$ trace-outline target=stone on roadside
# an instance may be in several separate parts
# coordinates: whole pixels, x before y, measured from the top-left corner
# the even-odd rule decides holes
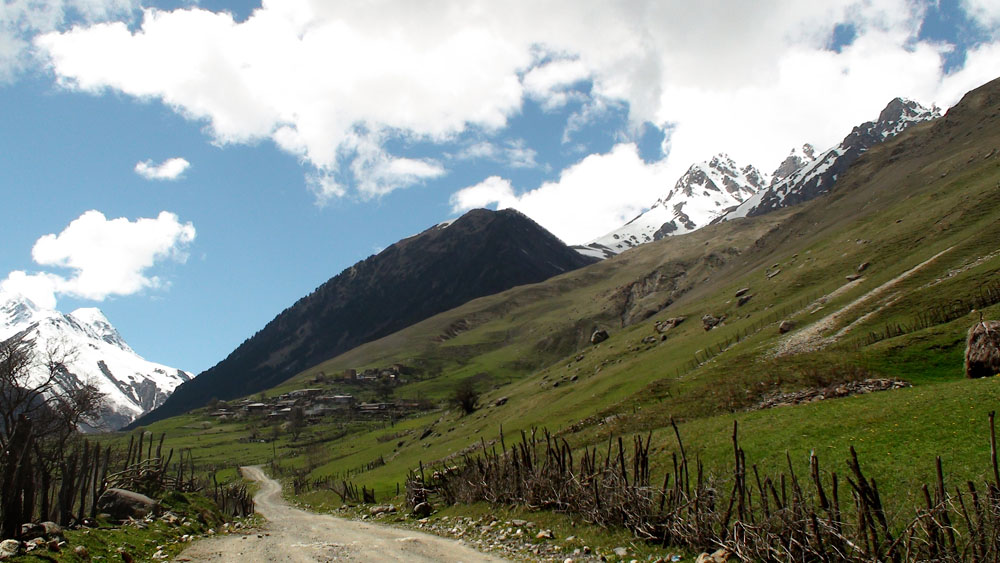
[[[427,502],[421,502],[414,506],[412,513],[416,516],[421,518],[425,518],[429,516],[433,511],[432,506]]]
[[[10,539],[0,541],[0,559],[8,559],[17,555],[20,549],[21,544],[18,540]]]
[[[129,518],[141,518],[158,512],[160,507],[158,502],[143,494],[119,488],[111,488],[104,492],[98,500],[98,509],[105,512],[109,513],[112,518],[118,520],[125,520]]]
[[[63,537],[64,531],[62,527],[56,523],[51,521],[46,521],[41,523],[41,525],[44,530],[45,535],[49,537]]]
[[[34,523],[25,523],[21,525],[19,538],[23,541],[25,541],[44,536],[46,532],[44,527],[40,524]]]
[[[397,510],[395,506],[391,505],[379,505],[368,508],[371,515],[375,516],[383,514],[395,513]]]

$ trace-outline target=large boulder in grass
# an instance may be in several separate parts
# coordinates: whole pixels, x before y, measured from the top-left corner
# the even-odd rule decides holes
[[[1000,321],[980,321],[969,330],[965,355],[965,370],[967,377],[972,378],[988,377],[1000,374]]]
[[[160,509],[159,503],[153,499],[140,493],[123,489],[111,488],[101,495],[98,501],[98,510],[109,514],[115,520],[125,520],[129,518],[142,518],[150,514],[157,514]]]
[[[603,342],[609,338],[609,333],[605,330],[601,329],[593,332],[590,340],[592,344],[596,345]]]

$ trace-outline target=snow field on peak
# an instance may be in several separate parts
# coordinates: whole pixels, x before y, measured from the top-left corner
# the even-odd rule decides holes
[[[55,310],[42,309],[27,299],[19,296],[2,295],[0,303],[0,342],[20,334],[34,343],[38,361],[31,369],[28,380],[35,385],[47,378],[47,370],[43,363],[48,350],[56,350],[67,355],[66,367],[69,376],[59,382],[66,390],[87,383],[94,384],[105,396],[107,408],[101,419],[108,428],[120,427],[162,403],[177,386],[193,377],[190,373],[146,360],[133,351],[99,309],[93,308],[79,309],[67,315]]]

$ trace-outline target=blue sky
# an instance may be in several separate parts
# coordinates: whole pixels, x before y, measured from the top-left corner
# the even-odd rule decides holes
[[[913,2],[882,0],[828,2],[716,2],[558,3],[434,2],[417,9],[409,3],[264,2],[137,3],[131,0],[6,0],[0,9],[0,172],[5,202],[0,208],[0,285],[65,311],[98,305],[140,355],[194,372],[209,368],[283,309],[341,270],[398,240],[477,206],[517,207],[569,243],[584,243],[623,224],[663,195],[690,164],[721,152],[769,173],[794,146],[809,142],[823,148],[837,142],[856,124],[872,118],[895,95],[950,107],[962,93],[1000,74],[1000,7],[996,1]]]

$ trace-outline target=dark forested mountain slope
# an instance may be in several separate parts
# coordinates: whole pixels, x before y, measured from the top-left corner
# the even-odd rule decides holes
[[[168,417],[206,404],[212,398],[224,399],[242,396],[272,387],[304,369],[368,341],[376,339],[478,297],[497,293],[515,286],[542,281],[550,277],[594,262],[574,251],[536,223],[515,210],[492,211],[479,208],[450,223],[438,225],[412,237],[399,241],[380,253],[350,267],[289,307],[220,363],[177,388],[172,396],[159,408],[136,421],[135,426]]]

